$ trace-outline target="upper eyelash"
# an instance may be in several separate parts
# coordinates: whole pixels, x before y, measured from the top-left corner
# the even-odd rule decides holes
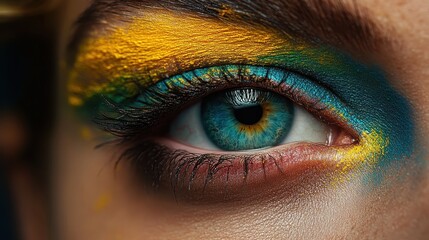
[[[327,110],[327,106],[322,101],[329,99],[333,102],[337,102],[344,105],[337,95],[319,86],[319,83],[311,83],[316,87],[319,95],[323,94],[318,101],[303,101],[302,98],[309,94],[301,91],[294,83],[290,83],[287,89],[281,89],[287,81],[291,81],[290,76],[295,73],[281,69],[270,67],[264,67],[244,65],[226,65],[214,67],[214,69],[219,72],[218,76],[209,76],[207,80],[199,76],[199,72],[208,70],[213,68],[206,68],[193,70],[162,81],[146,89],[142,90],[140,95],[126,104],[112,102],[108,97],[104,97],[105,105],[104,104],[103,115],[99,115],[95,120],[97,124],[105,130],[113,134],[123,138],[132,138],[145,133],[155,125],[159,125],[161,118],[171,117],[171,109],[176,109],[181,108],[191,103],[193,99],[203,97],[213,92],[213,89],[220,90],[227,88],[249,86],[253,87],[264,88],[279,92],[280,94],[287,95],[296,103],[302,105],[311,112],[320,114],[321,111]],[[270,69],[285,72],[283,79],[276,84],[270,83]],[[256,71],[261,70],[266,72],[264,77],[250,76],[242,73],[250,68]],[[336,116],[326,116],[327,120],[341,124]],[[308,80],[307,86],[312,82],[308,77],[301,77]],[[235,69],[237,73],[232,73],[230,69]]]

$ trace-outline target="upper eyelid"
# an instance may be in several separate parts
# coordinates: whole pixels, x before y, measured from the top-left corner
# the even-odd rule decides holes
[[[81,89],[92,88],[97,92],[103,82],[113,81],[118,75],[128,76],[129,80],[138,81],[144,84],[152,83],[171,75],[175,75],[181,72],[209,65],[236,64],[241,63],[263,65],[274,65],[288,69],[297,68],[289,65],[300,64],[292,59],[303,56],[314,59],[313,61],[324,61],[328,62],[319,65],[328,65],[332,62],[343,62],[336,58],[340,53],[325,45],[315,44],[281,35],[268,28],[247,28],[243,25],[227,23],[211,19],[200,18],[192,15],[177,15],[177,13],[154,12],[148,11],[143,19],[137,18],[129,24],[114,29],[107,35],[89,39],[87,44],[80,47],[79,56],[72,69],[72,76],[69,80],[69,88],[73,94],[73,99],[79,101],[79,93],[88,94]],[[231,39],[237,39],[220,47],[209,46],[205,49],[207,42],[207,34],[218,42],[226,42]],[[191,28],[203,24],[210,24],[202,27],[201,31],[211,30],[198,34]],[[282,54],[292,55],[286,59],[269,59]],[[194,40],[198,43],[196,48],[193,44],[191,53],[185,51]],[[178,45],[170,46],[172,40],[180,40]],[[179,35],[172,33],[182,30],[186,31],[177,39]],[[187,39],[187,35],[198,38],[191,41]],[[216,29],[228,29],[226,36],[224,32]],[[303,66],[299,69],[309,68],[307,66]],[[167,42],[159,41],[165,38]],[[170,34],[174,35],[171,40]],[[176,24],[171,23],[181,21]],[[241,42],[236,42],[238,38]],[[164,50],[156,51],[160,48]],[[335,93],[335,89],[330,89]],[[166,46],[169,50],[165,50]]]
[[[287,69],[294,69],[299,72],[303,73],[308,76],[316,76],[314,79],[320,84],[331,90],[331,92],[338,96],[341,96],[335,89],[331,88],[327,81],[322,81],[322,79],[329,80],[334,75],[338,75],[336,71],[352,71],[354,66],[350,65],[348,59],[344,60],[344,54],[325,46],[309,45],[305,43],[289,42],[285,39],[279,39],[274,35],[274,43],[280,44],[285,43],[290,45],[285,49],[281,49],[277,56],[271,50],[266,53],[262,52],[257,52],[254,57],[249,57],[248,61],[238,60],[237,62],[243,61],[247,63],[259,65],[270,65]],[[113,58],[109,60],[109,64],[113,65],[114,70],[117,64],[122,68],[122,63],[116,63],[116,52],[123,49],[123,46],[117,48],[97,49],[98,46],[95,46],[96,52],[93,53],[91,49],[88,49],[89,62],[92,57],[102,53],[106,50],[112,50],[111,54]],[[137,70],[136,76],[132,75],[130,79],[121,80],[118,84],[124,86],[117,86],[113,88],[124,88],[128,80],[140,82],[138,81],[142,81],[133,77],[139,77],[149,74],[144,71],[140,73],[138,69],[134,69],[125,75],[133,74]],[[216,59],[222,59],[222,52],[214,52],[212,58],[214,59],[212,65],[216,65]],[[121,44],[117,38],[113,43]],[[87,68],[84,61],[81,68]],[[340,97],[341,102],[345,102],[345,98]],[[329,76],[320,77],[327,72]],[[262,36],[265,30],[258,32]],[[155,80],[147,79],[154,84]],[[325,68],[329,66],[330,70],[319,68]],[[117,75],[121,72],[112,72]],[[100,70],[102,76],[106,75]],[[229,62],[234,65],[234,60]],[[197,65],[190,69],[198,68]],[[99,91],[97,86],[94,91]],[[123,37],[121,31],[119,37]],[[260,46],[266,48],[266,44]],[[244,53],[249,50],[246,47]],[[80,69],[74,69],[79,73]],[[108,79],[113,82],[116,79]],[[83,89],[79,85],[77,89]],[[99,65],[95,65],[92,67],[99,67]],[[239,28],[234,30],[244,30]],[[138,58],[138,54],[133,57]],[[124,56],[120,55],[121,60]],[[107,89],[112,87],[105,86]],[[262,54],[270,54],[265,56]],[[137,58],[132,61],[137,61]],[[178,69],[182,68],[179,65]],[[99,43],[102,44],[104,40]],[[134,27],[140,27],[139,25]],[[104,61],[102,58],[100,61]],[[94,71],[99,69],[93,69]]]
[[[112,127],[120,129],[126,126],[120,127],[123,121],[127,122],[129,128],[133,133],[125,131],[122,135],[126,136],[141,133],[149,134],[147,130],[152,129],[152,124],[159,124],[158,120],[160,116],[153,114],[166,114],[170,117],[172,110],[177,113],[178,109],[182,109],[184,104],[183,100],[179,100],[178,97],[190,98],[186,101],[195,101],[200,98],[215,91],[213,88],[221,89],[226,86],[234,83],[236,87],[243,86],[248,86],[253,82],[254,87],[266,87],[281,94],[288,96],[299,104],[310,104],[306,108],[316,114],[322,114],[322,110],[316,108],[316,105],[327,107],[326,103],[335,103],[338,108],[343,110],[343,116],[347,116],[347,106],[343,105],[339,99],[332,93],[303,76],[284,70],[268,67],[248,66],[244,65],[232,66],[235,72],[235,67],[239,68],[238,72],[245,71],[247,72],[252,69],[266,71],[265,76],[258,76],[267,79],[263,81],[276,81],[277,86],[271,87],[271,83],[263,82],[243,81],[239,80],[235,81],[230,80],[241,76],[235,76],[229,69],[230,65],[198,69],[180,74],[159,82],[146,90],[133,101],[121,108],[120,102],[117,108],[125,114],[136,115],[130,119],[125,116],[117,121],[111,119],[106,121],[112,123]],[[329,119],[350,130],[358,137],[357,131],[358,127],[348,123],[345,119],[339,119],[334,113],[330,113]],[[205,71],[221,69],[220,75],[205,75]],[[275,79],[282,76],[273,76],[274,70],[279,74],[284,74],[281,81]],[[195,96],[183,95],[183,91],[190,91],[191,89]],[[231,79],[222,79],[221,75],[231,74]],[[197,90],[202,87],[204,81],[212,87],[206,86],[201,90]],[[304,101],[299,99],[305,96],[312,99]],[[317,100],[314,98],[318,98],[317,102],[311,103],[305,101]],[[249,72],[250,75],[244,73],[242,76],[254,76]],[[164,107],[168,113],[162,112]],[[332,110],[323,109],[324,112]],[[281,90],[284,87],[291,88]],[[118,113],[112,109],[114,114]],[[102,123],[107,119],[99,121]],[[127,113],[129,108],[131,112]]]

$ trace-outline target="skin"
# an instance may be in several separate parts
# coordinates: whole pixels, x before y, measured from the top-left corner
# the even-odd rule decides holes
[[[53,145],[51,206],[53,239],[241,239],[423,239],[429,235],[429,171],[425,165],[418,170],[423,173],[414,177],[417,166],[413,165],[399,168],[389,169],[383,182],[376,188],[369,190],[363,186],[364,182],[358,175],[333,187],[321,189],[306,186],[311,184],[311,173],[305,176],[296,176],[305,187],[279,184],[275,187],[264,189],[248,189],[248,198],[235,201],[221,202],[210,204],[190,204],[179,202],[145,191],[139,191],[134,179],[129,177],[129,169],[121,165],[114,171],[115,160],[120,153],[119,149],[112,147],[95,151],[93,147],[97,144],[91,137],[98,132],[76,118],[66,106],[65,81],[61,81],[60,107]],[[395,0],[391,1],[373,0],[362,0],[357,3],[369,10],[372,19],[390,29],[394,43],[388,56],[379,56],[379,60],[391,79],[391,84],[407,98],[414,108],[417,133],[421,146],[429,146],[429,72],[427,68],[429,44],[429,5],[423,0]],[[82,1],[70,1],[64,16],[63,47],[68,37],[66,33],[77,16],[89,3]],[[429,161],[429,156],[422,154],[421,159],[425,162]]]

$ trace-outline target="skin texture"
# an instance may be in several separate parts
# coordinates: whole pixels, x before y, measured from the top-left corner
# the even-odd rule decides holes
[[[310,171],[290,179],[298,184],[278,183],[269,188],[247,189],[247,199],[209,204],[178,202],[141,189],[129,175],[129,169],[123,164],[114,170],[115,161],[120,153],[120,149],[112,147],[95,151],[93,147],[99,142],[91,140],[91,135],[98,135],[97,131],[79,121],[66,106],[65,88],[61,87],[61,105],[53,145],[52,190],[53,239],[244,239],[425,239],[429,234],[429,181],[426,166],[410,165],[406,167],[389,169],[383,182],[371,191],[365,187],[360,175],[329,188],[321,188],[312,185],[314,174]],[[428,47],[429,37],[429,6],[424,0],[394,1],[382,1],[364,0],[357,3],[368,9],[373,19],[392,30],[391,37],[394,41],[388,55],[378,56],[378,60],[389,75],[392,85],[408,99],[414,108],[417,133],[422,146],[428,146],[429,120],[429,71],[426,66],[429,61]],[[74,14],[69,12],[69,24],[86,3],[72,2],[79,9]],[[429,161],[428,155],[419,156],[423,163]],[[415,177],[415,168],[424,173]],[[71,27],[65,22],[64,30]]]

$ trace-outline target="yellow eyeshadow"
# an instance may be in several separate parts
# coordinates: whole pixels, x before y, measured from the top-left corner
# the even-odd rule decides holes
[[[374,169],[381,159],[385,157],[386,149],[389,144],[389,139],[380,131],[373,130],[369,131],[363,131],[362,136],[360,143],[350,148],[344,149],[337,149],[336,155],[332,156],[336,159],[338,172],[333,177],[331,183],[333,186],[337,186],[342,183],[346,181],[351,179],[357,173],[354,171],[364,168]]]
[[[244,63],[249,64],[260,63],[257,57],[272,55],[280,52],[285,55],[290,51],[299,51],[309,48],[301,43],[294,43],[289,37],[276,33],[265,28],[228,23],[223,21],[186,14],[156,10],[146,11],[143,16],[135,17],[130,23],[94,37],[90,37],[83,42],[78,50],[75,62],[70,74],[69,85],[69,90],[74,96],[69,103],[78,106],[80,102],[77,96],[88,97],[104,88],[108,83],[117,79],[133,79],[143,86],[151,85],[162,79],[197,67],[210,66],[217,64],[235,64]]]
[[[385,155],[385,150],[389,144],[389,139],[380,132],[381,131],[371,130],[370,132],[364,131],[362,135],[360,143],[354,146],[349,149],[343,150],[339,150],[337,155],[338,161],[338,166],[343,172],[347,172],[359,166],[365,166],[372,167],[376,165],[378,160]]]

